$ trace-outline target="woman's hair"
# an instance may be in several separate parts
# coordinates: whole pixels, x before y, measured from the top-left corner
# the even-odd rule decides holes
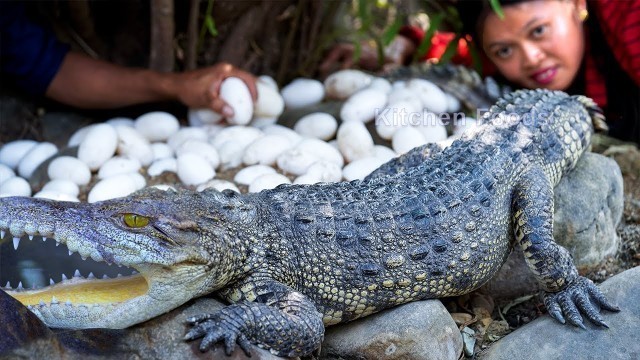
[[[590,45],[588,48],[592,56],[596,61],[596,68],[604,76],[608,102],[605,111],[610,128],[610,135],[620,139],[640,143],[640,88],[628,74],[621,68],[604,36],[596,15],[591,0],[587,0],[587,8],[591,14],[586,21],[586,37]],[[479,31],[484,20],[490,11],[494,11],[490,4],[489,0],[456,0],[455,5],[461,20],[463,33],[471,35],[475,41],[477,50],[482,51],[480,44],[483,35]],[[571,94],[581,94],[585,93],[584,72],[584,57],[583,64],[573,83],[567,91]],[[500,5],[504,7],[532,0],[500,0]],[[506,79],[498,77],[499,80],[505,81]]]

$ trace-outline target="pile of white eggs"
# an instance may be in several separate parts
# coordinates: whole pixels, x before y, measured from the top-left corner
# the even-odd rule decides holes
[[[221,85],[220,96],[234,109],[234,117],[226,119],[207,109],[193,109],[189,111],[189,126],[181,127],[177,117],[165,112],[150,112],[135,119],[119,118],[81,128],[69,138],[68,147],[78,146],[77,156],[59,156],[49,163],[47,171],[50,180],[34,197],[77,202],[80,190],[88,191],[87,202],[93,202],[124,196],[147,186],[147,180],[167,172],[175,173],[182,184],[200,191],[207,188],[239,190],[237,185],[247,186],[249,192],[256,192],[289,183],[304,184],[362,179],[385,162],[417,146],[432,142],[451,142],[462,131],[476,123],[469,117],[455,128],[454,135],[448,138],[446,129],[434,114],[459,111],[461,103],[428,80],[414,79],[394,83],[356,70],[343,70],[331,75],[323,83],[313,79],[296,79],[280,90],[271,77],[261,76],[257,83],[258,99],[254,104],[247,86],[239,78],[228,78]],[[59,152],[54,144],[29,140],[15,140],[0,147],[0,196],[32,196],[32,190],[26,180],[41,163]],[[331,114],[318,112],[302,116],[291,129],[275,123],[285,109],[296,109],[318,104],[326,99],[345,100],[340,112],[341,124]],[[391,142],[392,148],[376,144],[365,124],[375,120],[377,135]],[[217,171],[241,167],[232,182],[216,178]],[[155,185],[166,190],[176,184]]]

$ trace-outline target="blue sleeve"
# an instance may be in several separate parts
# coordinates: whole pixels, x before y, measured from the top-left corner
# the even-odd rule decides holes
[[[0,1],[0,71],[14,79],[15,83],[28,92],[35,95],[43,95],[59,69],[65,56],[69,50],[69,46],[58,41],[52,32],[46,30],[27,19],[23,5],[19,3]]]

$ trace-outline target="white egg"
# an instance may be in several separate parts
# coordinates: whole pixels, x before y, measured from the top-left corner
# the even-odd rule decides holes
[[[305,174],[310,166],[314,163],[319,160],[317,156],[306,151],[303,151],[297,148],[293,148],[286,151],[279,156],[276,161],[278,168],[287,173],[299,176]]]
[[[91,172],[89,168],[85,163],[74,157],[68,156],[61,156],[54,159],[48,166],[48,175],[51,180],[68,180],[79,186],[87,185],[91,179]]]
[[[288,138],[282,135],[266,135],[255,140],[245,148],[243,156],[242,162],[247,165],[261,164],[264,165],[275,165],[277,157],[285,151],[291,148],[292,146]]]
[[[189,108],[187,116],[189,125],[193,127],[196,126],[201,126],[205,124],[214,124],[218,123],[222,120],[223,116],[220,114],[208,108]]]
[[[12,169],[16,169],[22,158],[39,143],[33,140],[16,140],[7,143],[0,148],[0,163],[5,165]]]
[[[42,191],[50,191],[60,193],[64,193],[76,197],[79,195],[79,186],[75,183],[69,180],[61,179],[55,179],[48,182],[43,186]]]
[[[234,181],[239,184],[245,185],[249,185],[258,177],[263,175],[268,174],[276,173],[275,169],[269,166],[263,165],[253,165],[244,168],[237,173],[234,178]]]
[[[294,126],[294,130],[303,136],[315,138],[327,141],[335,136],[338,125],[336,118],[329,114],[322,112],[316,112],[304,116],[299,119]]]
[[[342,106],[340,112],[340,118],[345,122],[351,121],[368,122],[375,118],[377,113],[382,109],[383,109],[387,102],[387,95],[381,91],[373,88],[367,88],[353,94]]]
[[[51,157],[55,155],[58,151],[57,147],[53,143],[43,142],[37,145],[30,150],[20,161],[18,165],[18,173],[21,177],[25,178],[29,178],[39,165]]]
[[[407,85],[408,89],[413,90],[420,99],[424,107],[428,110],[438,114],[446,112],[448,103],[445,93],[435,84],[425,79],[414,78],[408,81]]]
[[[324,82],[325,90],[328,97],[340,100],[346,99],[357,91],[369,85],[372,81],[372,76],[361,71],[350,69],[346,69],[335,72],[327,77]]]
[[[92,171],[97,170],[100,166],[114,155],[118,146],[118,135],[115,128],[108,124],[96,124],[90,128],[79,145],[77,158],[87,164]]]
[[[233,141],[226,141],[221,147],[217,148],[221,163],[220,168],[224,170],[234,168],[240,166],[242,163],[244,152],[247,146],[242,143],[237,142]]]
[[[153,162],[147,169],[147,174],[152,177],[160,176],[164,172],[170,172],[177,173],[177,159],[170,157],[172,158],[165,158],[159,159]]]
[[[174,151],[185,141],[189,139],[193,139],[207,141],[209,136],[207,132],[204,128],[190,127],[183,127],[175,133],[168,138],[167,143]]]
[[[478,124],[477,120],[471,117],[466,117],[458,122],[454,122],[454,127],[453,134],[456,135],[461,135],[468,130],[476,128]]]
[[[338,148],[348,163],[364,157],[368,157],[372,155],[374,144],[373,138],[363,123],[354,121],[349,122],[345,122],[341,124],[337,134],[337,140]]]
[[[278,84],[277,83],[274,78],[268,75],[262,75],[258,77],[258,80],[262,83],[268,86],[277,91],[279,90]]]
[[[286,176],[276,173],[271,174],[265,174],[260,176],[253,181],[249,186],[248,191],[251,193],[259,192],[268,189],[272,189],[282,184],[290,184],[291,182]]]
[[[378,114],[376,118],[376,131],[380,137],[390,141],[396,131],[401,128],[420,124],[422,120],[423,112],[419,104],[409,100],[401,100],[391,103]]]
[[[293,184],[300,185],[310,185],[322,182],[322,181],[314,176],[309,174],[304,174],[300,176],[299,176],[294,179]]]
[[[101,180],[95,184],[89,193],[87,201],[90,203],[112,199],[126,196],[134,192],[139,189],[139,185],[138,180],[129,174],[120,174]]]
[[[290,109],[302,108],[320,103],[323,99],[325,94],[324,85],[319,81],[313,79],[299,78],[294,80],[282,89],[281,94],[284,100],[286,107]]]
[[[0,184],[5,181],[15,176],[15,172],[8,166],[4,164],[0,163]]]
[[[336,163],[324,160],[320,160],[313,163],[309,166],[305,174],[318,180],[315,182],[339,182],[342,178],[342,168],[336,164]]]
[[[391,93],[389,93],[388,102],[390,105],[402,102],[403,103],[407,102],[410,103],[409,108],[416,112],[422,112],[424,106],[420,98],[413,90],[406,87],[400,87],[392,89]]]
[[[248,145],[256,139],[262,136],[263,134],[261,130],[252,127],[246,126],[230,126],[223,129],[214,136],[209,142],[218,150],[222,145],[229,141],[234,142],[240,144],[244,147]]]
[[[124,156],[137,159],[141,164],[143,166],[148,166],[153,161],[154,157],[150,142],[135,128],[120,126],[115,128],[118,136],[117,154]]]
[[[135,121],[135,129],[145,138],[150,142],[164,141],[179,130],[180,125],[178,119],[173,115],[169,113],[160,111],[155,111],[144,114],[138,117]]]
[[[79,199],[75,196],[71,195],[67,193],[50,190],[44,190],[44,189],[39,192],[33,195],[34,198],[38,198],[47,199],[58,201],[79,202]]]
[[[146,179],[140,173],[134,172],[135,173],[124,174],[129,176],[132,180],[134,182],[135,190],[139,190],[145,187],[146,185]],[[115,175],[118,176],[120,175]]]
[[[445,94],[447,101],[447,112],[451,113],[459,111],[461,109],[461,105],[460,100],[459,100],[454,96],[448,93],[445,93]]]
[[[342,167],[344,164],[344,159],[341,153],[334,147],[326,142],[318,139],[310,138],[306,138],[296,145],[296,149],[305,152],[312,154],[320,160],[325,160],[336,163],[338,166]]]
[[[189,139],[185,141],[176,151],[177,156],[188,153],[194,153],[202,156],[208,160],[211,166],[215,169],[220,165],[220,157],[215,147],[207,142],[200,140]]]
[[[135,126],[135,122],[133,119],[124,117],[115,117],[117,118],[113,118],[106,121],[104,122],[115,127],[120,126],[124,126],[133,127]]]
[[[120,174],[124,174],[138,172],[141,168],[141,162],[137,159],[124,156],[115,156],[103,164],[100,168],[97,175],[99,179],[103,179],[109,177]]]
[[[396,153],[403,154],[416,147],[426,144],[427,142],[424,136],[421,131],[414,127],[403,127],[394,133],[392,140],[392,147]]]
[[[287,127],[277,124],[272,124],[274,125],[269,125],[261,129],[265,135],[280,135],[284,136],[289,139],[290,144],[295,145],[302,140],[302,136],[297,133],[293,130]]]
[[[152,150],[153,156],[154,161],[159,159],[173,157],[174,155],[174,150],[170,146],[165,143],[159,142],[157,142],[150,145]]]
[[[374,157],[369,157],[365,158],[362,158],[346,165],[343,169],[343,176],[345,180],[349,181],[358,180],[362,180],[368,175],[379,167],[385,163],[380,158]]]
[[[223,81],[220,87],[220,98],[223,100],[233,109],[234,115],[226,119],[228,123],[236,125],[245,125],[249,123],[253,115],[253,100],[248,87],[243,80],[235,77],[229,77]]]
[[[73,135],[71,136],[67,142],[67,146],[70,147],[74,147],[79,145],[84,139],[90,130],[98,124],[92,124],[94,125],[89,125],[81,128],[75,131]]]
[[[386,94],[390,93],[392,89],[392,86],[390,82],[386,79],[378,77],[375,77],[372,81],[368,88],[375,89],[382,92]]]
[[[431,125],[415,127],[423,134],[426,143],[433,143],[438,142],[444,140],[448,137],[446,127],[440,124],[434,124],[436,125]]]
[[[17,196],[31,196],[31,188],[28,182],[24,179],[16,176],[9,179],[0,184],[0,197]]]
[[[392,149],[386,146],[382,145],[375,145],[374,147],[373,156],[378,158],[386,162],[396,157],[398,155]]]
[[[259,129],[262,129],[266,127],[277,123],[278,119],[279,118],[271,117],[254,117],[250,125]]]
[[[177,174],[182,183],[186,185],[199,185],[212,179],[215,175],[215,171],[208,160],[204,157],[200,155],[192,153],[185,153],[177,157]]]
[[[276,88],[276,89],[259,79],[256,83],[257,93],[258,97],[254,107],[254,116],[259,117],[276,118],[281,115],[284,109],[284,100]]]
[[[207,189],[214,189],[220,192],[227,190],[232,190],[236,192],[241,193],[237,186],[233,183],[229,181],[217,179],[213,179],[209,181],[198,186],[196,190],[199,192],[203,191]]]

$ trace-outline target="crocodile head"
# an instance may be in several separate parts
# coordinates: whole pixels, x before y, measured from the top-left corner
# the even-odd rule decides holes
[[[42,199],[11,197],[0,199],[0,227],[3,242],[10,241],[12,235],[16,249],[22,236],[40,236],[53,239],[60,245],[65,245],[70,253],[77,253],[88,262],[92,261],[129,267],[137,270],[138,274],[113,278],[77,277],[34,290],[6,289],[7,293],[25,305],[50,327],[65,328],[89,328],[94,327],[123,328],[152,318],[168,311],[195,297],[218,289],[238,275],[247,248],[218,223],[223,217],[215,205],[227,202],[231,196],[215,192],[166,191],[146,189],[127,197],[90,204],[84,203],[58,202]]]

